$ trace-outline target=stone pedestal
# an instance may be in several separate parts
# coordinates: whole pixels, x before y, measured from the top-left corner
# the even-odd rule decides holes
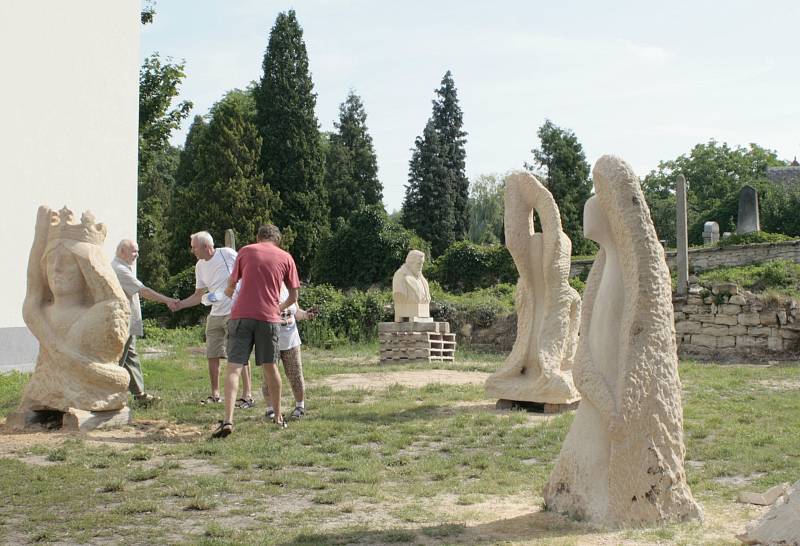
[[[389,322],[379,323],[380,363],[419,361],[431,362],[436,361],[454,361],[454,357],[456,346],[455,334],[450,333],[449,322]]]
[[[125,407],[119,410],[92,412],[71,408],[66,412],[51,410],[24,410],[11,413],[7,418],[5,426],[7,432],[38,432],[43,430],[58,430],[64,432],[86,432],[100,428],[109,428],[131,424],[131,412],[129,407]]]

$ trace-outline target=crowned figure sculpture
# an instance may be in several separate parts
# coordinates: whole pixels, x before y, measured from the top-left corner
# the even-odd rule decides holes
[[[107,233],[106,225],[96,223],[93,215],[88,211],[75,223],[72,211],[64,207],[58,212],[42,205],[38,210],[35,232],[27,268],[27,290],[23,308],[23,319],[40,344],[34,372],[24,391],[19,409],[8,420],[24,425],[34,422],[35,412],[112,412],[126,409],[129,374],[117,364],[128,335],[129,305],[109,262],[101,249]]]

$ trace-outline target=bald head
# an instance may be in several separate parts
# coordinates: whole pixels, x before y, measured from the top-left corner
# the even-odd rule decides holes
[[[119,242],[116,251],[116,256],[130,265],[137,259],[139,251],[137,243],[130,239],[124,239]]]

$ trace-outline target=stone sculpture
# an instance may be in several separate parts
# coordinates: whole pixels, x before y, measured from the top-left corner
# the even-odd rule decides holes
[[[80,223],[74,222],[73,213],[65,207],[57,212],[43,205],[38,211],[34,239],[28,262],[26,295],[23,307],[23,317],[28,327],[38,340],[40,346],[35,370],[24,391],[22,401],[13,421],[24,425],[36,421],[31,416],[37,412],[69,412],[76,410],[107,412],[126,408],[129,374],[117,364],[128,335],[129,305],[101,246],[106,236],[106,226],[95,223],[93,215],[88,211],[83,214]]]
[[[736,231],[737,234],[745,234],[760,231],[759,205],[759,199],[757,189],[749,185],[744,185],[741,190],[739,198]]]
[[[746,544],[787,545],[800,545],[800,480],[790,488],[786,494],[777,500],[773,506],[756,520],[747,525],[745,533],[736,537]]]
[[[422,269],[425,257],[424,253],[418,250],[410,250],[407,255],[405,262],[395,273],[393,277],[392,289],[395,313],[395,322],[431,322],[429,306],[431,300],[429,286],[427,281],[422,274]]]
[[[544,498],[548,509],[606,526],[638,526],[699,518],[703,516],[685,481],[681,395],[672,308],[670,275],[637,177],[629,165],[618,157],[602,156],[592,170],[596,194],[587,201],[584,211],[584,235],[601,246],[588,279],[583,301],[580,338],[573,373],[582,400],[545,489]]]
[[[550,192],[530,173],[513,173],[507,178],[505,192],[505,239],[520,276],[516,290],[517,335],[513,348],[503,367],[489,377],[486,383],[487,394],[508,401],[522,401],[549,404],[572,404],[581,397],[574,385],[571,371],[577,343],[580,312],[580,296],[568,283],[570,267],[571,241],[562,230],[559,210]],[[541,231],[535,232],[534,213],[539,220]]]

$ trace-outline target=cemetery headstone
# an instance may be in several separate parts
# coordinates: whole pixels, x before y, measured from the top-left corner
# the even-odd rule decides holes
[[[760,231],[759,204],[758,192],[754,187],[746,185],[740,190],[736,231],[737,234],[745,234]]]

